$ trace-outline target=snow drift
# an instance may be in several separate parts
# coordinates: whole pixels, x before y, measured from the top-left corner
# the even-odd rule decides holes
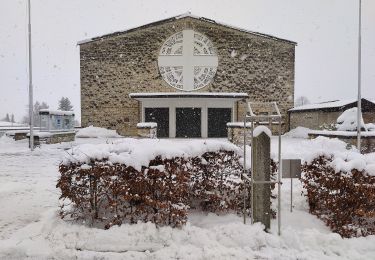
[[[84,128],[80,129],[76,134],[76,137],[81,138],[113,138],[120,137],[122,136],[118,135],[116,131],[98,127],[95,127],[91,125],[91,126]]]

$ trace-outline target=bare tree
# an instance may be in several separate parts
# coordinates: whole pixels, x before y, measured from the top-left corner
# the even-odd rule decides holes
[[[8,113],[7,112],[5,119],[4,117],[4,121],[9,122],[10,122],[10,118]]]
[[[40,118],[39,111],[42,109],[48,109],[49,107],[47,103],[45,102],[39,103],[41,102],[37,101],[34,103],[33,114],[34,122],[34,126],[40,126]],[[30,124],[30,120],[28,112],[27,115],[24,116],[22,120],[22,123],[25,123]]]
[[[299,96],[295,101],[295,107],[301,106],[304,105],[312,103],[309,100],[306,96]]]

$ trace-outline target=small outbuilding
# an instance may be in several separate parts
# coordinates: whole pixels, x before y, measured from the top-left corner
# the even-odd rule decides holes
[[[74,130],[74,112],[72,111],[51,110],[47,109],[42,109],[39,111],[40,119],[40,131],[56,132],[57,131],[70,131]]]
[[[357,106],[357,100],[353,99],[354,100],[338,100],[326,102],[315,104],[309,104],[293,108],[288,111],[290,126],[290,130],[300,126],[316,130],[321,129],[326,129],[332,126],[336,125],[337,118],[346,110]],[[362,98],[362,114],[364,121],[366,124],[375,122],[375,103],[364,98]]]

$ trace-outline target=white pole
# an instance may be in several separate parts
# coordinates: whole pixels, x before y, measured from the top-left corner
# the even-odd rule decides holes
[[[244,182],[243,201],[243,223],[246,224],[246,187],[245,183],[246,167],[246,125],[247,119],[246,115],[247,115],[246,105],[245,105],[244,122],[243,138],[244,146],[243,144],[244,154],[244,161],[243,172],[244,176],[242,176],[243,184]],[[246,104],[246,100],[245,103]]]
[[[359,24],[358,43],[358,95],[357,114],[357,147],[360,152],[361,146],[361,126],[362,121],[361,108],[361,0],[359,0]]]
[[[29,146],[32,152],[34,149],[34,136],[33,129],[34,125],[33,110],[33,96],[32,75],[32,63],[31,42],[31,9],[30,0],[28,0],[28,45],[29,65],[29,107],[30,127],[30,137]]]
[[[277,211],[278,217],[278,234],[280,237],[281,233],[281,174],[282,168],[281,149],[281,131],[282,133],[281,127],[281,123],[282,117],[280,116],[279,119],[279,126],[278,149],[278,159],[279,163],[278,176],[278,213]],[[277,109],[277,106],[275,102],[275,106]],[[281,114],[278,112],[279,115]]]

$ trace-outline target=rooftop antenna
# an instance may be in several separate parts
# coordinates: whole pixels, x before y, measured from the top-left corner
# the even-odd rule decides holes
[[[30,0],[28,0],[28,52],[29,72],[29,108],[30,128],[30,133],[29,146],[32,152],[34,149],[34,136],[33,129],[34,125],[33,110],[33,96],[32,75],[32,58],[31,37],[31,7]]]
[[[358,43],[358,90],[357,119],[357,148],[360,152],[361,150],[361,132],[362,124],[361,105],[361,0],[359,0],[359,24]]]

